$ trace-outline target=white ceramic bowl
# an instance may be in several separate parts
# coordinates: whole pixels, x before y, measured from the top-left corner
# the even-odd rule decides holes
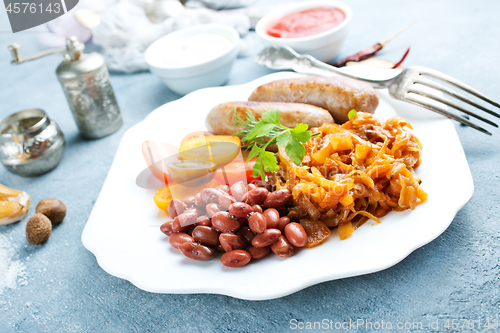
[[[216,24],[208,24],[206,25],[200,25],[179,30],[169,34],[155,41],[146,51],[145,58],[151,72],[156,75],[173,91],[181,95],[203,88],[222,85],[227,79],[239,50],[239,36],[236,30],[227,26]],[[230,48],[225,52],[214,58],[210,58],[192,65],[178,66],[173,66],[167,65],[163,59],[165,52],[168,52],[168,46],[176,41],[202,34],[211,34],[223,36],[231,42]]]
[[[304,54],[308,54],[321,61],[328,62],[332,60],[337,54],[346,36],[352,16],[352,12],[351,8],[342,2],[323,0],[313,0],[289,5],[285,9],[281,9],[272,12],[263,17],[258,23],[255,30],[262,42],[266,45],[272,45],[289,46],[299,53]],[[295,38],[279,38],[268,35],[266,31],[275,22],[287,14],[317,7],[337,8],[345,12],[345,20],[335,27],[331,29],[321,33],[305,37]]]

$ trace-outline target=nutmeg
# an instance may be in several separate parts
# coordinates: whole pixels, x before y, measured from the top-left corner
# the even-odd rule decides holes
[[[51,234],[52,228],[52,224],[50,220],[43,214],[38,213],[33,216],[29,218],[26,227],[26,238],[30,244],[37,245],[45,243],[49,238]]]
[[[54,224],[60,223],[64,218],[66,214],[66,207],[64,203],[57,199],[51,198],[40,201],[36,208],[36,213],[40,213],[48,217],[50,221]]]

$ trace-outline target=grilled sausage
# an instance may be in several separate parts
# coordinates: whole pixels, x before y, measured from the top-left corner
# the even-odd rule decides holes
[[[303,103],[314,105],[325,109],[329,111],[337,123],[345,123],[348,119],[348,112],[353,109],[373,114],[379,102],[378,96],[374,89],[366,83],[353,79],[337,76],[333,77],[315,76],[307,76],[298,78],[278,80],[260,86],[254,90],[249,98],[249,101]]]
[[[280,121],[284,126],[292,128],[301,123],[309,125],[309,128],[321,126],[324,123],[333,123],[334,121],[329,112],[321,108],[315,106],[299,103],[277,103],[255,102],[228,102],[217,105],[211,110],[206,119],[206,126],[209,131],[215,134],[222,135],[232,135],[242,128],[240,127],[234,127],[233,116],[235,110],[242,119],[246,119],[246,113],[251,112],[256,119],[261,118],[264,111],[277,109],[281,111],[280,116]]]

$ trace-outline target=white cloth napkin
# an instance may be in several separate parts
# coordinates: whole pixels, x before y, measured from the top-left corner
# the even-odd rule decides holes
[[[181,12],[158,23],[152,23],[145,13],[145,0],[122,0],[108,7],[101,15],[101,24],[92,30],[93,42],[101,47],[109,69],[116,72],[129,73],[148,70],[144,57],[144,53],[148,46],[162,36],[179,29],[191,26],[210,23],[217,23],[227,25],[236,29],[241,36],[246,36],[251,26],[249,17],[243,14],[233,13],[229,15],[206,8],[184,8]]]

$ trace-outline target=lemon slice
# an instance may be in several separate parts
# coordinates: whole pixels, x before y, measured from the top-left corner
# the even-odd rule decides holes
[[[170,162],[167,166],[170,175],[175,182],[184,186],[192,187],[196,186],[200,186],[205,184],[209,182],[214,178],[215,174],[215,170],[216,164],[208,161],[200,160],[181,160],[183,161]]]
[[[215,163],[219,168],[231,162],[239,155],[240,151],[240,146],[234,143],[230,142],[210,142],[206,145],[197,147],[186,150],[180,152],[180,155],[183,160],[194,160],[210,162]]]

